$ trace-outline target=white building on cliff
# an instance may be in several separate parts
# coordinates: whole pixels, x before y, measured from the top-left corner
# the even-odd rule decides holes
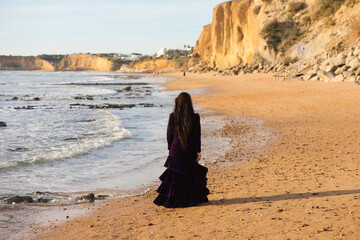
[[[167,48],[162,48],[156,52],[155,57],[167,56],[166,55],[166,54],[168,50]]]

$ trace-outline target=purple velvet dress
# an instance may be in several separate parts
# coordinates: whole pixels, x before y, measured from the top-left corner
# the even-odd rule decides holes
[[[170,150],[170,153],[164,165],[167,168],[159,178],[162,182],[157,191],[159,193],[154,202],[157,205],[169,208],[176,208],[196,206],[203,202],[208,202],[207,196],[209,193],[207,186],[207,180],[206,176],[208,169],[196,162],[197,152],[201,152],[201,133],[200,118],[199,114],[194,114],[194,125],[190,140],[190,145],[188,149],[184,150],[178,137],[174,138],[173,128],[174,122],[174,116],[172,112],[169,118],[167,133],[168,150]]]

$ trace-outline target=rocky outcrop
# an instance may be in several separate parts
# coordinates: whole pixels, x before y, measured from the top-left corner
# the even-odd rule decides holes
[[[111,71],[113,68],[113,63],[105,58],[99,57],[93,55],[87,54],[70,54],[72,55],[67,55],[62,59],[58,65],[57,64],[56,70],[63,71]]]
[[[0,70],[28,70],[49,71],[54,71],[54,66],[52,65],[48,62],[39,58],[35,57],[10,56],[0,56]]]

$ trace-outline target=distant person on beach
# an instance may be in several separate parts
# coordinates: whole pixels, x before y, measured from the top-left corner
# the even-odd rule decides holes
[[[187,77],[186,76],[186,71],[184,71],[183,74],[183,78]]]
[[[167,168],[159,178],[162,182],[157,191],[159,193],[154,202],[157,205],[169,208],[176,208],[196,206],[203,202],[208,202],[207,196],[210,192],[206,186],[207,182],[206,176],[208,169],[198,163],[201,159],[201,133],[200,118],[199,114],[194,113],[191,97],[188,93],[182,92],[175,100],[175,104],[174,111],[170,114],[167,129],[167,138],[169,154],[164,166]]]

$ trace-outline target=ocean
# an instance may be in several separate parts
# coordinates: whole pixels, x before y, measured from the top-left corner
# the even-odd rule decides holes
[[[7,213],[0,216],[0,233],[8,237],[24,229],[29,221],[20,216],[32,217],[33,206],[50,206],[69,205],[88,200],[81,197],[93,192],[97,198],[108,198],[119,197],[143,191],[150,185],[158,182],[158,177],[164,170],[163,165],[167,156],[166,131],[168,117],[173,108],[174,98],[179,92],[164,91],[162,84],[169,80],[167,78],[116,73],[71,72],[0,71],[0,121],[7,125],[0,128],[0,213]],[[230,149],[229,139],[209,135],[204,147],[207,153],[203,154],[204,158],[210,160]],[[226,123],[220,118],[202,119],[202,124],[207,120],[208,129],[218,129]],[[31,196],[33,203],[14,204],[10,198],[16,196]]]
[[[0,200],[16,195],[25,195],[33,197],[35,201],[44,196],[35,192],[47,192],[46,198],[51,202],[69,201],[69,192],[77,196],[83,192],[94,191],[128,190],[138,188],[149,182],[147,173],[160,174],[157,166],[166,156],[167,152],[165,139],[167,119],[173,105],[172,97],[159,85],[167,79],[146,76],[111,73],[76,72],[20,72],[2,71],[0,75],[0,120],[8,126],[0,128]],[[65,193],[62,199],[61,193]]]

